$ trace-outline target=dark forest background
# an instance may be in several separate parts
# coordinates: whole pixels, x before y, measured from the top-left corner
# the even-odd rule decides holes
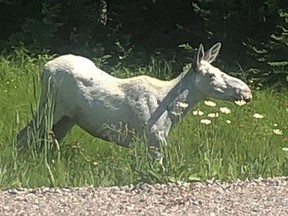
[[[45,1],[35,0],[0,0],[0,48],[3,53],[12,53],[18,50],[23,50],[30,54],[56,54],[73,53],[104,60],[111,66],[121,64],[129,67],[145,65],[151,56],[163,58],[174,63],[174,67],[179,68],[189,61],[194,50],[202,43],[208,48],[214,43],[220,41],[223,46],[220,59],[222,68],[228,67],[232,69],[245,71],[247,76],[257,78],[270,83],[276,83],[281,82],[287,85],[288,67],[288,0],[158,0],[68,0],[64,1],[56,0]]]

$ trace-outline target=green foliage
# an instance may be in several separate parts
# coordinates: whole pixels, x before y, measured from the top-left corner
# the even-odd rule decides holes
[[[278,29],[279,33],[277,35],[272,33],[271,38],[273,39],[271,42],[272,47],[273,45],[274,50],[273,55],[269,60],[271,61],[267,63],[272,66],[278,68],[275,70],[279,70],[283,69],[286,71],[286,75],[288,75],[288,58],[287,60],[288,52],[288,8],[286,11],[280,10],[279,11],[279,16],[282,20],[282,24],[278,25]]]
[[[279,87],[287,87],[288,65],[288,5],[285,0],[227,1],[214,0],[208,1],[161,0],[107,1],[76,0],[56,1],[9,1],[5,0],[0,2],[0,25],[1,29],[0,44],[1,50],[7,50],[0,57],[0,110],[2,114],[0,122],[0,187],[47,186],[119,185],[142,182],[192,181],[210,178],[226,179],[263,177],[288,174],[288,153],[282,150],[288,147],[287,136],[288,97],[286,88],[267,88],[267,84]],[[168,146],[162,147],[165,157],[162,163],[151,159],[145,140],[138,140],[134,149],[125,149],[92,137],[76,127],[58,148],[51,136],[46,137],[43,152],[34,147],[40,141],[36,134],[32,134],[37,141],[25,152],[20,152],[16,149],[14,139],[16,134],[27,122],[31,115],[31,107],[35,108],[39,90],[40,76],[43,64],[55,56],[51,54],[73,53],[88,56],[100,67],[118,77],[127,77],[144,74],[164,79],[168,79],[180,73],[183,63],[190,63],[196,47],[201,43],[207,46],[216,41],[222,42],[221,58],[223,67],[248,80],[254,89],[254,102],[242,108],[229,103],[217,102],[217,107],[210,107],[200,104],[194,108],[205,112],[203,116],[189,114],[170,136]],[[224,106],[232,110],[232,114],[222,114],[218,109]],[[259,120],[252,116],[258,112],[265,117]],[[212,120],[210,125],[201,124],[201,119]],[[219,117],[215,118],[208,117],[208,113],[219,113]],[[46,131],[52,119],[46,119]],[[56,146],[56,150],[51,148],[51,142]]]
[[[256,73],[254,73],[254,77],[258,76],[265,84],[269,83],[273,83],[273,84],[281,82],[286,87],[288,80],[288,58],[287,60],[288,52],[288,12],[287,14],[288,8],[284,9],[278,9],[278,24],[275,28],[275,30],[270,36],[270,40],[266,43],[251,42],[251,47],[252,53],[258,60],[259,64],[257,70],[255,67]]]
[[[148,48],[147,44],[153,48],[163,47],[163,45],[172,46],[175,44],[190,42],[197,43],[212,40],[224,40],[225,43],[231,40],[235,42],[240,43],[248,37],[255,37],[259,36],[268,37],[273,29],[275,23],[267,23],[275,21],[277,15],[275,10],[279,8],[284,9],[285,4],[280,5],[281,0],[269,1],[246,1],[236,2],[231,0],[223,2],[218,0],[208,1],[199,1],[197,4],[179,0],[173,1],[115,1],[110,2],[100,1],[97,3],[87,0],[70,0],[65,2],[59,1],[48,1],[42,4],[34,0],[29,3],[20,1],[13,4],[7,2],[1,3],[6,6],[8,10],[16,10],[27,9],[29,7],[38,13],[19,14],[24,23],[20,23],[20,26],[24,26],[26,33],[31,32],[30,38],[40,37],[33,32],[37,31],[41,36],[42,31],[54,36],[50,40],[57,40],[61,39],[62,42],[75,43],[81,42],[82,47],[88,43],[96,44],[92,41],[96,39],[104,43],[109,36],[109,42],[117,42],[116,38],[120,38],[130,35],[133,42],[144,42],[144,46]],[[104,23],[99,22],[108,6],[109,14]],[[259,31],[255,35],[255,28]],[[260,29],[259,25],[266,27]],[[14,16],[9,19],[16,19]]]
[[[0,37],[0,48],[10,51],[24,48],[33,53],[72,53],[99,58],[110,56],[106,60],[111,67],[134,69],[138,66],[147,65],[151,55],[160,55],[168,61],[175,61],[173,66],[178,68],[186,62],[187,52],[176,47],[182,44],[189,44],[193,47],[198,47],[199,43],[207,45],[220,41],[224,46],[221,52],[222,66],[228,64],[234,71],[240,65],[244,68],[250,78],[257,76],[261,81],[271,85],[282,81],[282,85],[287,85],[286,79],[287,73],[287,2],[283,0],[273,0],[237,1],[231,0],[223,1],[217,0],[205,1],[201,0],[192,2],[183,0],[113,1],[100,0],[96,1],[87,0],[49,1],[40,1],[36,0],[26,1],[0,1],[0,25],[2,33]]]
[[[34,49],[40,47],[43,49],[49,49],[53,44],[53,39],[58,29],[62,24],[63,23],[58,23],[54,21],[55,17],[57,18],[61,12],[60,8],[61,4],[56,4],[51,6],[46,3],[42,3],[42,12],[43,18],[41,19],[34,19],[29,17],[25,19],[23,26],[22,25],[24,39],[25,38],[29,39],[30,37],[31,41],[26,41],[26,44],[29,44],[32,49]]]
[[[89,185],[102,186],[135,184],[140,182],[161,183],[181,181],[195,181],[214,178],[225,180],[288,175],[288,153],[282,149],[288,147],[287,137],[288,133],[287,121],[288,111],[288,99],[287,90],[277,91],[270,89],[264,89],[256,83],[252,83],[259,89],[254,91],[254,99],[252,103],[241,107],[227,102],[216,101],[216,107],[211,107],[201,103],[193,109],[203,111],[203,115],[191,112],[182,121],[172,132],[167,146],[162,147],[164,157],[163,161],[155,160],[148,154],[149,150],[144,140],[137,140],[134,148],[128,149],[94,138],[76,127],[63,141],[58,147],[52,138],[47,136],[43,151],[39,151],[33,145],[25,151],[19,151],[15,146],[15,135],[27,122],[31,115],[31,107],[35,109],[40,87],[38,82],[32,80],[38,80],[39,66],[52,57],[50,55],[30,57],[25,50],[18,50],[17,54],[0,58],[0,69],[6,73],[1,81],[0,90],[1,103],[0,108],[2,115],[0,122],[1,133],[0,138],[0,187],[5,188],[9,187],[72,186],[85,186]],[[139,67],[137,71],[151,73],[164,70],[166,79],[171,73],[171,63],[152,58],[147,67]],[[222,106],[230,109],[231,113],[226,114],[219,111]],[[218,113],[218,118],[208,117],[208,113]],[[207,119],[212,122],[206,125],[201,123],[201,119]],[[47,119],[46,129],[51,128],[51,120]],[[264,118],[255,118],[255,113],[261,114]],[[51,141],[57,148],[50,147]],[[127,74],[131,72],[126,68]]]

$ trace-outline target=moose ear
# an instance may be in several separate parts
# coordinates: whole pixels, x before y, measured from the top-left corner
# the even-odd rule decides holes
[[[200,43],[198,50],[197,55],[194,56],[194,59],[193,66],[195,70],[196,71],[197,71],[196,69],[200,66],[200,62],[203,58],[204,59],[205,54],[204,50],[204,46],[201,44]]]
[[[204,60],[205,60],[210,63],[211,63],[215,60],[218,55],[221,48],[221,43],[219,42],[217,43],[210,48],[205,54]]]

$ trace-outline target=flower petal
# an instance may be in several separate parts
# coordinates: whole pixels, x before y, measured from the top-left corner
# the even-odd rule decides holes
[[[235,101],[235,104],[239,105],[237,106],[242,106],[246,104],[247,103],[243,100],[238,100],[240,101]]]
[[[282,130],[278,129],[273,129],[273,133],[277,135],[282,135],[283,134]]]
[[[207,124],[205,125],[211,124],[211,120],[207,119],[201,119],[200,122],[202,124]]]
[[[215,107],[216,105],[217,104],[211,101],[204,101],[204,104],[208,106]]]
[[[225,114],[230,114],[231,112],[231,110],[229,108],[225,107],[220,107],[220,111]]]
[[[258,113],[254,113],[253,116],[255,118],[260,119],[264,118],[264,116]]]
[[[219,117],[219,113],[210,113],[209,112],[208,117],[213,118],[215,118]]]

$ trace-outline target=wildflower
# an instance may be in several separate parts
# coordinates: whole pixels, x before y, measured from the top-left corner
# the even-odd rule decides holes
[[[227,114],[231,113],[231,110],[229,108],[225,107],[220,107],[220,111],[223,113]]]
[[[228,124],[231,124],[231,121],[230,120],[226,120],[227,125]]]
[[[282,151],[288,152],[288,147],[284,147],[283,146]]]
[[[240,101],[235,101],[235,104],[239,105],[237,106],[242,106],[246,104],[247,103],[243,100],[238,100]]]
[[[197,115],[201,116],[205,113],[199,110],[195,110],[197,111],[193,111],[193,115],[197,116],[195,115]]]
[[[186,103],[178,101],[177,103],[177,107],[184,108],[184,109],[188,107],[188,103]]]
[[[201,119],[200,122],[202,124],[207,124],[205,125],[211,124],[211,120],[207,119]]]
[[[213,118],[215,118],[219,117],[219,113],[210,113],[209,112],[208,117]]]
[[[216,105],[217,104],[211,101],[204,101],[204,104],[208,106],[215,107]]]
[[[258,113],[254,113],[253,116],[255,118],[260,119],[264,118],[264,116]]]
[[[277,124],[273,124],[274,127],[277,127],[279,125]]]
[[[273,133],[277,135],[282,135],[283,134],[282,130],[278,129],[273,129]]]

